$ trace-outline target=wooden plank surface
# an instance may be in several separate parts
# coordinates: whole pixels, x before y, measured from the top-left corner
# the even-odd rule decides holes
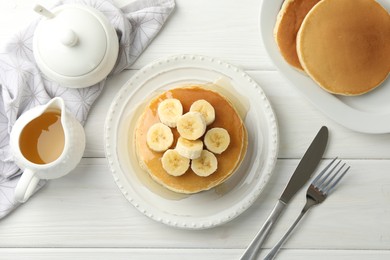
[[[330,128],[329,144],[322,165],[335,156],[345,159],[353,168],[338,189],[320,206],[308,213],[279,254],[278,259],[295,260],[308,259],[373,260],[390,259],[390,134],[372,135],[357,133],[332,121],[307,100],[277,71],[263,48],[259,32],[259,8],[262,0],[229,1],[223,0],[199,1],[176,0],[177,8],[165,27],[132,68],[108,80],[105,89],[92,108],[86,125],[87,145],[83,160],[73,172],[58,180],[51,181],[28,202],[0,221],[0,259],[157,259],[238,259],[264,222],[314,135],[323,124]],[[209,230],[193,231],[174,229],[156,222],[146,217],[133,207],[123,196],[112,178],[104,155],[103,128],[107,110],[119,89],[141,68],[156,59],[179,53],[186,53],[213,56],[231,63],[243,69],[263,88],[275,111],[279,126],[280,138],[279,156],[273,176],[260,197],[247,211],[229,223]],[[37,17],[31,10],[36,2],[27,0],[0,0],[0,46],[12,35]],[[266,243],[261,257],[275,244],[299,213],[305,201],[303,188],[295,197],[282,216]],[[123,6],[132,0],[114,0],[118,6]],[[52,0],[40,0],[41,4],[48,6],[52,5]]]
[[[107,166],[106,159],[84,159],[75,171],[59,180],[52,181],[23,206],[1,221],[0,230],[0,247],[104,247],[177,248],[244,248],[251,240],[266,218],[282,191],[299,160],[285,159],[278,160],[274,174],[264,192],[251,208],[234,220],[224,225],[209,230],[193,231],[174,229],[151,220],[140,213],[125,199],[113,180]],[[390,193],[390,181],[388,175],[390,160],[345,160],[353,168],[338,189],[321,205],[310,212],[284,247],[291,249],[339,249],[390,250],[390,213],[389,209]],[[271,247],[294,220],[305,202],[303,189],[294,198],[264,246]],[[326,164],[327,160],[323,160],[322,165]]]
[[[118,249],[114,248],[102,249],[91,248],[83,249],[76,249],[72,248],[66,249],[40,248],[33,248],[21,249],[0,249],[0,253],[4,259],[13,259],[17,255],[19,260],[41,260],[52,259],[65,260],[69,259],[74,260],[86,260],[90,259],[97,260],[112,259],[119,260],[138,259],[136,260],[159,259],[183,260],[181,259],[196,260],[200,259],[205,260],[220,260],[239,259],[243,251],[239,249]],[[279,255],[278,259],[291,260],[311,259],[322,260],[354,260],[358,259],[373,260],[388,260],[390,257],[389,251],[381,251],[363,250],[359,251],[341,250],[297,250],[282,250]],[[266,250],[260,254],[260,257],[264,256],[268,250]]]

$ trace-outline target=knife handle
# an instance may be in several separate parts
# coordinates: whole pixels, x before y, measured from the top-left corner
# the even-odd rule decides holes
[[[243,260],[255,260],[258,253],[261,247],[271,230],[273,226],[273,225],[278,219],[286,204],[279,200],[278,201],[264,224],[250,244],[240,259]]]

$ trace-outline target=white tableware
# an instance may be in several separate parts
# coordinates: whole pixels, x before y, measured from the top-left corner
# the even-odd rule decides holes
[[[194,55],[179,55],[158,60],[140,70],[122,88],[113,101],[106,118],[104,139],[106,156],[115,181],[124,195],[134,207],[147,216],[157,221],[177,228],[194,229],[201,229],[210,228],[227,222],[233,219],[250,207],[263,190],[271,175],[277,159],[278,143],[278,133],[277,122],[271,106],[262,89],[243,71],[232,65],[214,58]],[[247,110],[244,120],[248,133],[249,142],[246,156],[237,171],[225,182],[210,190],[190,195],[179,194],[168,190],[153,181],[149,175],[140,168],[134,147],[133,136],[134,127],[144,105],[149,101],[151,97],[165,90],[188,84],[205,84],[215,82],[238,97],[239,102],[246,102]]]
[[[333,120],[346,127],[359,132],[376,134],[383,133],[390,133],[390,80],[388,79],[380,86],[369,93],[359,96],[342,96],[330,94],[322,89],[309,77],[293,68],[285,62],[278,49],[278,47],[274,39],[273,32],[277,15],[284,0],[263,0],[260,13],[260,30],[265,49],[274,63],[284,76],[307,98],[319,109]],[[390,10],[390,1],[384,0],[377,0],[388,10]]]
[[[103,80],[111,71],[116,63],[119,47],[118,38],[115,29],[104,15],[96,9],[87,6],[73,4],[75,5],[62,5],[57,7],[50,11],[39,5],[33,9],[43,16],[34,33],[33,44],[33,49],[34,57],[39,68],[47,77],[68,87],[75,88],[90,86]]]
[[[55,97],[45,105],[35,107],[22,114],[17,120],[12,128],[10,136],[10,147],[17,165],[24,171],[16,187],[15,194],[15,199],[20,202],[25,202],[33,193],[40,179],[53,179],[61,177],[65,175],[75,168],[81,159],[85,148],[85,135],[84,130],[80,123],[66,110],[65,104],[62,98]],[[62,131],[58,128],[53,130],[53,123],[48,127],[43,127],[36,130],[35,126],[46,124],[46,120],[42,121],[42,116],[49,112],[57,114]],[[38,146],[46,151],[46,156],[52,160],[36,162],[37,154],[43,158],[41,151],[37,148]],[[51,131],[57,131],[57,134],[47,137],[41,137]],[[52,157],[56,150],[58,153],[58,157]],[[30,153],[28,149],[36,149]],[[53,117],[51,117],[50,121],[53,121]]]
[[[295,195],[306,183],[314,173],[321,160],[328,143],[328,129],[326,126],[322,126],[314,139],[304,154],[277,202],[266,220],[258,232],[241,257],[240,260],[249,260],[256,259],[260,249],[278,220],[281,214]]]

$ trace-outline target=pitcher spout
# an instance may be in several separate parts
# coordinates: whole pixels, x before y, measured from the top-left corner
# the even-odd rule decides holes
[[[45,106],[45,111],[50,111],[54,110],[59,111],[62,115],[62,111],[65,111],[65,104],[64,100],[60,97],[55,97],[49,101]]]

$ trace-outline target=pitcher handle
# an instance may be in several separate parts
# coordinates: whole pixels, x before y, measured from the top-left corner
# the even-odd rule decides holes
[[[29,198],[34,192],[39,182],[39,177],[38,179],[35,175],[36,172],[30,169],[25,169],[16,187],[15,192],[15,200],[19,202],[23,203],[29,199]]]

